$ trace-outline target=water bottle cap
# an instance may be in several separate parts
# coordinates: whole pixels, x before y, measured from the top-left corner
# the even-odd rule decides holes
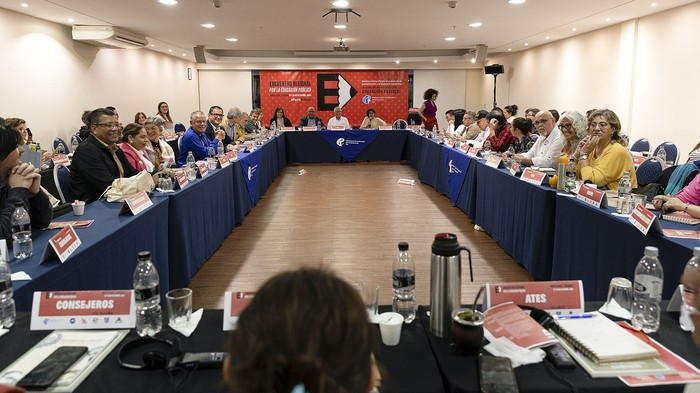
[[[138,259],[139,261],[146,260],[150,259],[151,255],[150,251],[142,251],[138,253]]]
[[[659,255],[658,248],[650,246],[646,246],[648,247],[645,247],[644,255],[647,256],[656,257]]]
[[[399,244],[398,242],[398,249],[401,251],[406,251],[410,248],[409,247],[408,243],[404,242],[400,242]]]

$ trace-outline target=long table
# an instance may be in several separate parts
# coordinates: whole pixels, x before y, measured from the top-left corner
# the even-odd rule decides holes
[[[16,281],[15,285],[18,310],[29,310],[33,290],[117,289],[131,287],[131,275],[138,251],[151,250],[161,276],[161,290],[186,286],[193,276],[251,210],[288,163],[347,162],[336,146],[350,140],[362,140],[369,136],[353,161],[407,161],[416,169],[419,179],[452,199],[453,205],[492,236],[500,246],[538,280],[583,279],[586,300],[605,300],[608,283],[613,276],[633,277],[633,271],[645,245],[657,245],[666,273],[663,297],[670,298],[683,268],[697,242],[668,238],[655,233],[644,236],[623,218],[613,216],[610,209],[594,209],[568,197],[559,196],[552,188],[525,183],[505,170],[488,167],[482,160],[470,159],[460,171],[465,175],[456,195],[450,192],[451,172],[449,155],[466,155],[462,152],[439,145],[436,141],[405,130],[370,132],[348,130],[344,131],[284,132],[250,153],[243,153],[227,168],[214,170],[203,179],[197,179],[183,189],[167,195],[152,194],[154,206],[136,217],[116,216],[117,205],[99,201],[88,206],[85,218],[96,218],[95,226],[77,231],[84,243],[64,265],[54,260],[40,266],[37,255],[25,261],[11,263],[13,271],[26,270],[33,278],[32,282]],[[53,231],[34,232],[35,254],[40,254]],[[661,225],[668,228],[691,227],[663,221]],[[66,219],[73,219],[69,212]]]

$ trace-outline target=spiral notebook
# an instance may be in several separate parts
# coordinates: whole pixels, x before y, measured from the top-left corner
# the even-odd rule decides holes
[[[660,217],[664,220],[682,223],[684,224],[695,225],[700,224],[700,219],[696,218],[692,216],[687,213],[680,211],[676,211],[669,213],[665,213]]]
[[[557,320],[558,328],[555,332],[567,340],[580,351],[597,363],[641,359],[660,356],[658,351],[646,343],[637,338],[599,312],[593,312],[593,318],[565,319]]]

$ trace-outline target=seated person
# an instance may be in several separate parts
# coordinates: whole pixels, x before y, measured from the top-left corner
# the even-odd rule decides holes
[[[145,118],[144,127],[149,141],[146,145],[145,151],[149,159],[156,169],[160,168],[161,164],[175,165],[175,158],[173,148],[160,137],[163,131],[163,123],[161,119],[154,116]]]
[[[489,121],[487,120],[488,112],[485,110],[479,110],[477,113],[475,118],[477,126],[480,131],[473,140],[479,144],[481,144],[488,138],[490,133],[489,127]]]
[[[211,147],[216,151],[220,139],[209,140],[205,133],[207,126],[207,119],[205,115],[202,111],[193,111],[190,117],[190,126],[181,139],[179,153],[177,160],[177,164],[180,168],[185,165],[190,150],[196,160],[203,160],[207,158],[209,154],[209,148]]]
[[[230,140],[229,144],[225,146],[228,151],[234,150],[238,144],[242,143],[248,140],[252,140],[255,138],[255,134],[248,134],[245,129],[246,120],[243,112],[238,107],[234,107],[229,109],[227,116],[226,138],[223,143]]]
[[[585,182],[590,182],[599,187],[617,191],[619,181],[625,171],[629,172],[633,189],[638,186],[632,157],[626,147],[626,142],[620,134],[621,126],[619,119],[615,113],[607,108],[592,112],[588,119],[588,125],[589,135],[582,139],[573,155],[578,162],[577,167],[578,177]]]
[[[688,186],[681,189],[681,191],[672,196],[666,195],[657,195],[652,202],[655,208],[664,211],[683,211],[696,218],[700,218],[700,176],[695,176]]]
[[[255,135],[263,131],[260,125],[259,120],[261,113],[260,109],[256,108],[250,112],[250,118],[246,121],[245,126],[245,130],[247,134]]]
[[[299,127],[315,127],[318,129],[325,129],[325,126],[320,118],[316,117],[316,112],[314,107],[309,107],[307,111],[307,116],[300,119]]]
[[[330,272],[311,268],[303,268],[296,271],[280,273],[263,284],[239,318],[236,330],[232,331],[229,348],[230,356],[226,357],[223,369],[223,377],[231,392],[244,393],[273,392],[295,393],[303,392],[352,393],[367,393],[371,391],[378,376],[372,353],[372,327],[367,321],[367,311],[358,293],[353,287]]]
[[[147,144],[150,144],[144,127],[137,123],[129,123],[124,129],[122,133],[122,141],[119,145],[125,156],[131,165],[139,172],[145,170],[150,173],[154,172],[155,166],[148,158],[145,151]]]
[[[513,120],[511,128],[511,132],[515,138],[513,145],[515,154],[521,154],[530,150],[536,141],[532,134],[533,125],[530,119],[519,117]]]
[[[111,186],[114,179],[134,176],[139,173],[128,161],[123,152],[117,145],[120,133],[119,124],[113,111],[106,108],[100,108],[91,112],[90,122],[91,134],[86,140],[81,143],[74,153],[70,169],[71,191],[75,198],[89,203],[97,200],[107,187]]]
[[[696,345],[700,347],[700,316],[697,312],[700,308],[700,296],[697,296],[698,291],[700,291],[700,268],[696,268],[694,269],[686,270],[681,277],[681,283],[683,284],[684,290],[683,295],[689,305],[694,308],[695,313],[691,313],[691,317],[694,326],[693,339]]]
[[[23,140],[19,132],[0,118],[0,212],[1,218],[0,239],[6,239],[9,248],[12,244],[12,231],[11,218],[16,202],[21,202],[29,213],[32,227],[37,228],[46,228],[50,222],[53,214],[52,207],[46,194],[40,191],[41,176],[38,170],[30,163],[20,163],[19,158],[23,151],[20,145]]]
[[[366,116],[363,120],[360,126],[361,129],[379,129],[380,126],[385,126],[386,122],[376,116],[376,112],[373,108],[369,108],[366,112]]]
[[[214,105],[210,107],[208,114],[207,129],[206,127],[205,133],[209,139],[213,141],[216,137],[219,130],[223,130],[222,122],[224,117],[223,109],[219,106]]]
[[[342,109],[339,107],[334,107],[334,117],[329,119],[328,124],[329,129],[335,126],[341,126],[345,129],[350,129],[352,128],[349,123],[348,119],[342,115]]]
[[[274,128],[275,126],[279,129],[283,127],[292,127],[291,121],[285,116],[283,107],[278,107],[275,111],[275,116],[270,119],[270,128]]]
[[[487,140],[489,141],[492,152],[506,152],[516,139],[510,131],[511,126],[507,121],[501,109],[495,108],[490,112],[488,116],[490,134]]]
[[[588,134],[588,130],[586,118],[580,113],[576,111],[565,111],[556,125],[561,132],[564,139],[564,145],[561,152],[565,154],[570,157],[575,151],[580,141]]]
[[[450,109],[451,110],[446,111],[445,113],[445,117],[448,125],[446,131],[447,135],[450,135],[455,132],[455,111]]]
[[[541,111],[536,114],[535,127],[540,136],[536,140],[531,149],[524,153],[520,154],[516,154],[512,157],[518,162],[525,166],[531,166],[552,168],[556,168],[562,147],[564,142],[561,132],[555,127],[556,122],[551,112],[547,111]]]

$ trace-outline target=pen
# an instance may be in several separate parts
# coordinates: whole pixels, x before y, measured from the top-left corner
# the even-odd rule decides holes
[[[554,319],[575,319],[590,318],[595,317],[595,314],[589,313],[582,313],[580,314],[559,315],[554,315]]]

